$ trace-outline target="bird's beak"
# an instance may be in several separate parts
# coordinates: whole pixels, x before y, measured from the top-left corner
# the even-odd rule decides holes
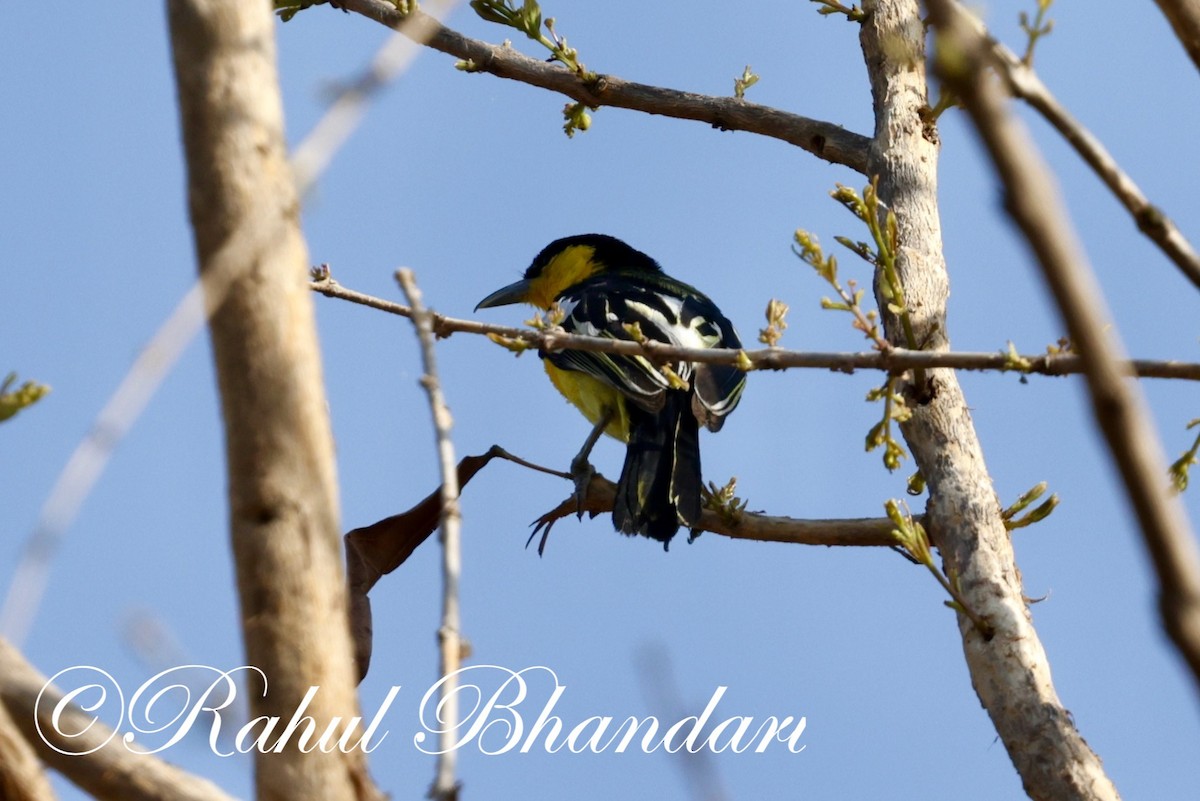
[[[491,294],[478,303],[475,310],[523,302],[527,302],[530,290],[530,281],[525,278],[504,287]]]

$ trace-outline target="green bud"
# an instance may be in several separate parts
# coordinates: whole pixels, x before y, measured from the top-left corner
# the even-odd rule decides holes
[[[509,8],[504,0],[472,0],[469,4],[479,17],[489,22],[512,27],[515,11]]]

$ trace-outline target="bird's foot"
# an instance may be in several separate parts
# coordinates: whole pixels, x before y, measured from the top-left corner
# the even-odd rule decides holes
[[[576,513],[579,519],[582,519],[585,509],[589,486],[596,473],[595,469],[590,463],[585,454],[581,453],[572,460],[570,468],[570,474],[575,487],[572,497],[575,501]]]

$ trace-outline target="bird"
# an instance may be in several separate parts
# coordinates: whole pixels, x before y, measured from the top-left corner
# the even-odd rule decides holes
[[[681,525],[695,527],[702,513],[699,426],[718,432],[739,401],[745,384],[745,372],[736,366],[673,360],[660,367],[644,356],[566,349],[539,352],[551,382],[594,426],[572,466],[580,510],[592,470],[586,458],[603,432],[627,444],[624,463],[617,484],[612,519],[615,530],[628,535],[640,535],[662,542],[665,550]],[[558,310],[553,317],[567,333],[631,341],[640,340],[690,348],[742,348],[736,329],[708,297],[695,288],[666,274],[654,259],[613,236],[593,233],[558,238],[540,251],[520,279],[483,298],[475,310],[524,302],[544,311]]]

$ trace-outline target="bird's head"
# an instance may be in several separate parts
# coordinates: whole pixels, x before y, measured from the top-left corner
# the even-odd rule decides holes
[[[608,272],[657,272],[662,269],[653,259],[614,237],[602,234],[582,234],[558,239],[545,247],[534,259],[521,280],[504,287],[481,300],[476,309],[519,303],[528,303],[542,309],[550,309],[563,291],[595,275]]]

